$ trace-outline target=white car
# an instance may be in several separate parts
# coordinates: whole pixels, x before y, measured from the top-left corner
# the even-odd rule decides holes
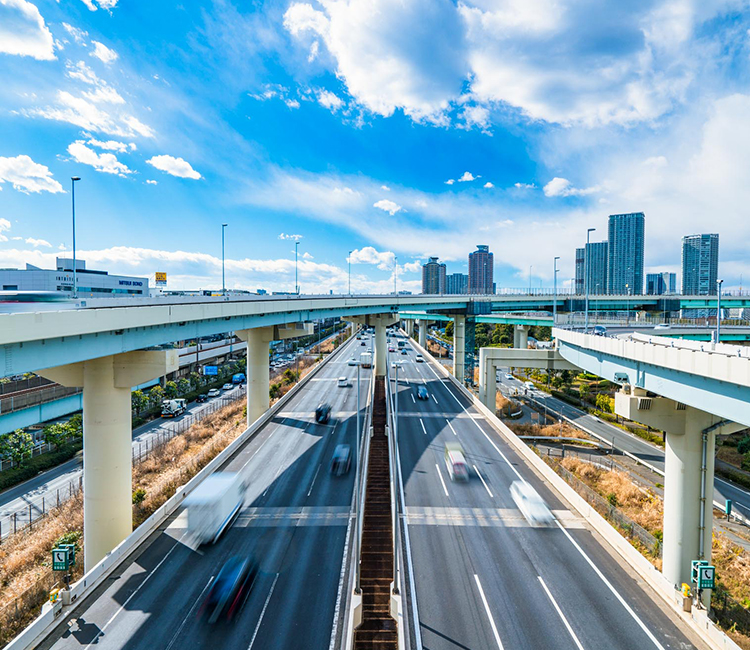
[[[347,377],[339,377],[337,381],[337,387],[347,387],[349,386],[349,382]]]
[[[508,373],[505,374],[505,379],[508,380],[513,380],[514,378],[514,376],[512,374]]]
[[[554,517],[542,498],[527,482],[518,480],[512,483],[510,489],[511,495],[515,504],[527,520],[533,526],[545,526],[549,525],[554,521]]]
[[[219,396],[221,394],[219,389],[213,388],[208,391],[207,394],[208,397],[211,398]]]
[[[222,390],[225,391],[231,390],[233,387],[234,389],[234,385],[230,383],[227,383],[222,386]]]
[[[357,364],[357,362],[355,358],[353,357],[348,360],[348,366],[356,366]]]
[[[425,361],[422,355],[418,353],[416,356],[416,362],[420,363]]]

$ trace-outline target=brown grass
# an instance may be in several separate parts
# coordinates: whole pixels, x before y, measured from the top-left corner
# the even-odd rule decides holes
[[[737,448],[727,445],[723,445],[717,448],[716,458],[730,464],[739,469],[742,468],[743,455],[737,452]]]
[[[544,425],[513,423],[512,422],[507,425],[518,435],[527,435],[557,437],[577,438],[590,440],[591,437],[567,423],[559,423]]]

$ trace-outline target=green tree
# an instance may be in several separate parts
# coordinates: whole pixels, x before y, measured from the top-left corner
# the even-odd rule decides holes
[[[452,320],[447,322],[445,329],[445,336],[448,338],[452,338],[454,334],[454,323]]]
[[[147,407],[149,399],[143,392],[142,390],[136,390],[131,393],[131,402],[132,408],[135,412],[137,416],[143,409]]]
[[[744,436],[740,441],[737,446],[737,452],[743,455],[750,452],[750,436]]]
[[[191,388],[191,384],[189,380],[183,377],[177,381],[177,387],[179,394],[183,395],[189,392]]]
[[[596,407],[601,411],[608,413],[613,413],[613,404],[614,400],[607,395],[600,393],[596,397]]]
[[[160,406],[165,396],[165,391],[161,386],[157,385],[152,388],[149,392],[149,401],[152,406]]]
[[[46,443],[51,444],[59,448],[66,443],[71,436],[71,430],[67,423],[56,423],[45,426],[43,429],[43,436]]]
[[[13,432],[0,436],[0,455],[11,460],[15,465],[20,466],[29,458],[32,456],[33,444],[31,435],[22,429],[18,429]]]
[[[71,437],[76,438],[83,438],[83,419],[81,413],[77,413],[70,417],[67,423],[70,431]]]
[[[202,379],[200,374],[196,372],[190,372],[189,379],[193,389],[198,389],[202,383]]]
[[[551,327],[547,326],[532,326],[528,334],[539,341],[551,341]]]
[[[274,383],[270,385],[269,393],[269,397],[272,399],[278,398],[281,392],[281,383]]]
[[[590,389],[588,385],[589,384],[581,383],[579,387],[579,393],[582,399],[586,399],[590,392]]]
[[[175,381],[170,380],[166,382],[165,388],[164,392],[168,400],[169,399],[173,399],[177,397],[178,393],[178,387]]]

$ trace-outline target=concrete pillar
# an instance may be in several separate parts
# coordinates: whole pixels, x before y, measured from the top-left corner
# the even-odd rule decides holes
[[[246,397],[247,401],[247,423],[248,427],[268,409],[270,404],[269,388],[270,380],[269,357],[269,344],[274,338],[274,326],[268,326],[237,331],[236,333],[239,338],[247,343],[247,367],[246,371],[247,383]]]
[[[529,329],[527,325],[521,325],[517,324],[514,328],[514,348],[519,348],[524,349],[528,348],[528,329]]]
[[[407,334],[410,338],[413,336],[414,330],[414,320],[410,319],[406,320],[405,321],[405,330]]]
[[[132,456],[131,387],[173,371],[180,366],[176,350],[166,351],[142,351],[113,355],[41,371],[41,375],[67,386],[83,386],[83,433],[84,541],[84,567],[87,572],[132,532]]]
[[[480,348],[479,359],[479,398],[482,403],[494,413],[495,412],[497,385],[496,377],[497,367],[495,362],[489,357],[487,348]]]
[[[453,375],[463,383],[465,379],[465,335],[466,317],[463,315],[454,315],[453,320],[454,325],[453,332]]]
[[[375,373],[376,377],[383,376],[386,374],[387,357],[387,339],[386,332],[387,326],[386,322],[381,319],[377,319],[374,324],[375,330]]]
[[[427,340],[426,336],[427,330],[427,323],[423,318],[418,321],[419,330],[418,335],[418,341],[420,346],[426,348],[427,344]]]

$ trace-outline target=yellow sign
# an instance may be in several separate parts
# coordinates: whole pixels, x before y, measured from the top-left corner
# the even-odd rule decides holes
[[[158,285],[166,285],[167,283],[167,273],[165,272],[155,272],[155,284]]]

